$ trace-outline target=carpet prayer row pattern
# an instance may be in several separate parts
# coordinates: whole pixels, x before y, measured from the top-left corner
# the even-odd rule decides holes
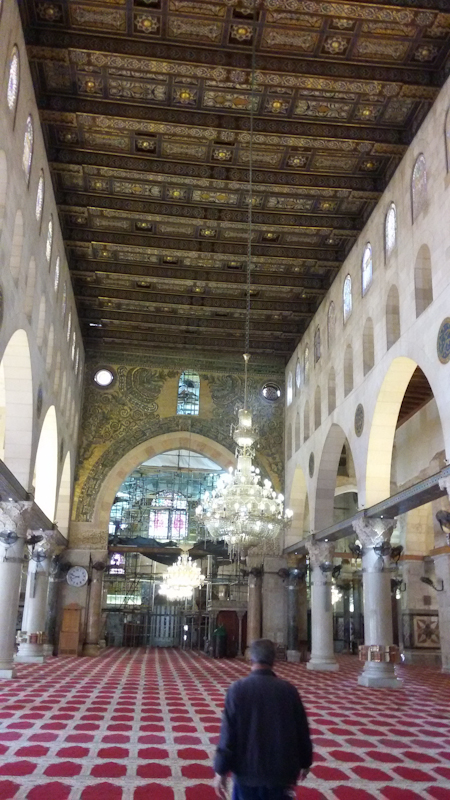
[[[52,659],[43,665],[20,665],[16,681],[0,681],[0,800],[165,800],[213,800],[211,759],[217,742],[225,691],[232,681],[248,673],[248,667],[242,662],[224,660],[212,661],[200,655],[172,650],[110,649],[97,659]],[[299,800],[414,800],[450,800],[450,678],[431,668],[401,667],[399,673],[405,684],[402,690],[374,690],[358,687],[356,680],[361,667],[354,657],[341,657],[339,673],[309,673],[303,665],[277,664],[276,672],[296,684],[308,711],[315,749],[314,765],[306,782],[298,791]]]

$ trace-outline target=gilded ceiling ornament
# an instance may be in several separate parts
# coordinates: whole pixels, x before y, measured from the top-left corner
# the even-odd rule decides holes
[[[439,48],[428,44],[423,44],[418,47],[414,54],[414,60],[422,62],[430,62],[434,60],[439,52]]]
[[[37,3],[36,10],[37,16],[46,21],[52,22],[59,21],[62,16],[62,10],[61,5],[49,2],[44,3]]]
[[[253,34],[253,29],[251,26],[241,25],[232,25],[230,32],[231,38],[233,38],[240,42],[245,41],[251,41]]]
[[[334,36],[326,39],[323,48],[325,51],[335,55],[341,55],[345,53],[349,45],[351,40],[338,36]]]
[[[147,34],[156,34],[159,30],[160,22],[158,17],[147,14],[135,14],[134,21],[134,26],[136,31],[141,31]]]

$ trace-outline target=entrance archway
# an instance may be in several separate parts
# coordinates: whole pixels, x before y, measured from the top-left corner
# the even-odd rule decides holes
[[[99,491],[94,510],[92,521],[95,527],[105,531],[105,536],[108,528],[112,503],[120,486],[126,477],[140,464],[152,457],[167,451],[185,448],[205,456],[214,461],[225,470],[235,466],[235,456],[223,446],[204,436],[190,432],[177,431],[158,436],[144,442],[131,450],[117,462],[105,479]]]
[[[36,456],[34,473],[35,501],[52,523],[55,517],[58,457],[58,444],[57,423],[55,407],[51,406],[46,415],[41,431]]]
[[[13,334],[8,343],[0,363],[0,446],[1,456],[7,466],[25,489],[29,488],[33,417],[33,388],[31,362],[27,335],[25,331],[20,329]]]
[[[344,446],[345,445],[348,456],[354,465],[349,444],[344,431],[338,424],[333,423],[325,440],[319,465],[317,478],[314,523],[314,530],[319,531],[332,525],[335,521],[335,494],[342,494],[342,488],[346,492],[352,491],[358,485],[357,476],[353,477],[354,483],[351,489],[342,486],[337,492],[337,487],[339,468]]]

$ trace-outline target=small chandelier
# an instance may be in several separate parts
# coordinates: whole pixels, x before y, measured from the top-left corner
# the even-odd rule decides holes
[[[230,550],[234,551],[247,544],[255,544],[277,538],[290,522],[293,512],[284,508],[284,496],[275,492],[269,479],[261,480],[260,471],[252,463],[256,433],[252,423],[252,415],[247,406],[247,367],[250,355],[244,353],[245,369],[245,384],[244,407],[238,411],[238,423],[233,432],[233,438],[236,444],[237,467],[221,477],[215,490],[204,493],[203,504],[198,506],[196,510],[197,517],[202,521],[213,539],[225,539]]]
[[[163,582],[159,589],[159,593],[166,596],[168,600],[188,600],[192,598],[194,590],[201,587],[205,581],[205,577],[198,566],[193,562],[186,549],[178,558],[176,563],[168,567],[166,572],[163,577]]]

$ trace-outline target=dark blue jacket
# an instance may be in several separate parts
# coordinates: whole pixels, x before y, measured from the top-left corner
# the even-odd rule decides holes
[[[290,683],[277,677],[270,668],[255,670],[247,677],[232,684],[227,693],[222,720],[220,739],[214,762],[214,769],[220,776],[232,771],[238,783],[249,786],[284,787],[295,785],[301,769],[309,768],[312,763],[312,747],[306,714],[297,689]]]

